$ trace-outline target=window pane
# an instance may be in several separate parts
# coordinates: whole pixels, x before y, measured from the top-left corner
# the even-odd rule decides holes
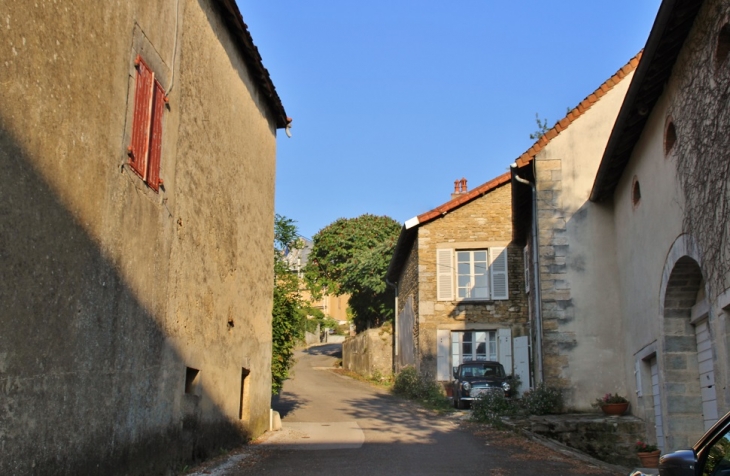
[[[468,288],[459,288],[458,291],[458,297],[461,298],[466,298],[470,297],[469,295]]]
[[[476,353],[477,357],[477,360],[487,360],[486,343],[482,342],[477,345]]]
[[[475,341],[478,342],[486,342],[487,338],[487,332],[482,331],[479,331],[475,332]]]
[[[451,335],[451,339],[452,343],[458,343],[459,341],[460,333],[456,332],[452,332]]]
[[[460,263],[469,263],[470,261],[470,252],[457,252],[457,261]]]
[[[461,287],[469,287],[470,285],[470,276],[465,276],[459,275],[458,278],[458,286]]]
[[[489,297],[488,288],[484,287],[475,287],[474,289],[473,287],[470,298],[481,299],[486,299]]]
[[[470,268],[470,264],[468,263],[458,263],[458,268],[457,266],[458,271],[458,275],[464,275],[469,276],[471,271]]]
[[[472,343],[468,342],[464,342],[462,345],[462,355],[464,356],[465,360],[467,356],[471,356],[473,352],[472,351]]]
[[[487,255],[486,251],[474,251],[473,253],[475,262],[485,262],[486,264],[487,259]]]
[[[473,332],[471,331],[466,331],[464,332],[463,333],[463,342],[472,342],[473,340]]]

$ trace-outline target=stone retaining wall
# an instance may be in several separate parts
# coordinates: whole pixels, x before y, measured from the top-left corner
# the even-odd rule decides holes
[[[643,440],[645,421],[631,416],[609,417],[598,414],[571,414],[559,415],[531,416],[523,420],[516,420],[512,421],[518,428],[558,442],[587,454],[602,461],[632,468],[640,463],[634,448],[637,441]]]
[[[375,374],[388,375],[392,373],[392,365],[393,361],[392,350],[393,343],[392,338],[392,332],[383,328],[376,328],[367,330],[347,339],[343,344],[343,368],[367,377],[371,377]]]

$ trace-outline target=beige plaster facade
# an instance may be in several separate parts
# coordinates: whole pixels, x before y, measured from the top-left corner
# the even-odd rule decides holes
[[[608,190],[604,203],[613,210],[624,336],[624,377],[634,413],[646,421],[647,438],[656,440],[664,452],[691,446],[719,417],[730,409],[728,350],[728,274],[714,275],[707,256],[727,256],[730,244],[711,238],[713,224],[687,215],[696,213],[695,191],[709,193],[709,209],[721,208],[723,183],[730,178],[721,172],[726,161],[728,111],[723,98],[730,79],[727,60],[717,57],[723,43],[722,28],[729,28],[730,1],[714,0],[696,3],[689,12],[676,8],[669,13],[695,19],[683,38],[671,38],[678,51],[649,58],[647,66],[656,68],[662,61],[672,61],[671,75],[661,78],[664,86],[637,134],[623,123],[618,123],[612,134],[620,138],[636,134],[618,179],[612,180],[600,172],[593,191]],[[709,178],[698,189],[688,185],[690,177],[699,173]],[[648,43],[661,44],[665,37],[656,26]],[[637,90],[654,80],[637,71]],[[603,160],[608,165],[614,163],[619,154],[609,149]],[[709,124],[717,124],[723,131],[718,133]],[[644,94],[633,100],[648,102]],[[623,107],[628,110],[635,106],[629,101]],[[723,253],[713,254],[718,247]]]
[[[206,0],[102,2],[80,0],[72,3],[41,0],[34,2],[4,2],[0,7],[4,40],[0,53],[0,167],[4,171],[0,180],[0,397],[0,474],[158,474],[211,451],[259,434],[268,428],[270,396],[272,258],[276,129],[282,126],[283,109],[259,73],[261,59],[246,54],[241,42],[248,32],[236,29],[228,0]],[[169,98],[162,120],[161,177],[165,182],[157,194],[126,165],[132,127],[137,54],[149,65]]]
[[[436,209],[438,217],[426,218],[431,212],[420,216],[418,225],[403,230],[389,270],[388,279],[397,284],[398,293],[395,366],[397,371],[405,365],[415,365],[422,373],[443,382],[452,380],[451,369],[461,363],[454,349],[462,344],[451,339],[467,331],[487,333],[487,340],[492,339],[495,344],[484,358],[503,361],[507,373],[513,373],[512,348],[514,337],[528,336],[527,305],[524,289],[524,271],[521,248],[512,245],[511,190],[507,175],[505,181],[488,183],[474,190],[473,194],[459,203],[459,197]],[[456,252],[466,250],[502,250],[506,261],[508,294],[502,297],[481,300],[459,299],[456,293],[449,300],[439,296],[437,255],[441,251]],[[529,372],[521,376],[525,389],[529,384]],[[413,352],[412,358],[403,358],[402,353]]]
[[[626,393],[623,369],[619,364],[623,354],[623,334],[615,253],[616,245],[610,208],[590,202],[589,195],[605,146],[633,74],[633,68],[630,62],[626,71],[620,71],[610,81],[610,87],[579,114],[570,113],[571,122],[551,138],[533,155],[523,158],[519,168],[530,173],[536,186],[537,237],[533,232],[527,232],[525,256],[530,256],[530,295],[532,320],[536,322],[532,346],[536,349],[535,368],[537,380],[562,389],[567,410],[589,411],[595,399],[607,393]],[[524,206],[519,219],[532,215]],[[529,191],[528,185],[515,182],[514,186]]]

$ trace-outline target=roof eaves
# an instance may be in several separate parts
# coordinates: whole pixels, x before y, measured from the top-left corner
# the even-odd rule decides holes
[[[636,69],[642,56],[641,50],[637,55],[632,58],[628,63],[623,66],[613,75],[590,94],[542,136],[525,152],[516,159],[515,163],[520,167],[524,166],[530,163],[534,158],[549,142],[572,124],[575,120],[579,118],[629,74]]]
[[[664,85],[671,75],[674,65],[704,0],[665,0],[661,5],[644,50],[644,57],[635,74],[620,110],[610,136],[591,191],[590,200],[597,202],[605,200],[611,196],[629,160],[634,147],[640,137],[653,108],[663,92]]]
[[[511,172],[507,172],[475,188],[469,192],[461,195],[423,214],[417,216],[418,225],[422,225],[448,213],[457,208],[511,181]]]
[[[282,103],[267,69],[263,65],[262,59],[257,48],[254,43],[252,37],[234,0],[214,0],[220,8],[226,25],[233,37],[234,41],[251,72],[253,80],[264,98],[274,117],[276,128],[285,128],[291,120],[287,116]]]

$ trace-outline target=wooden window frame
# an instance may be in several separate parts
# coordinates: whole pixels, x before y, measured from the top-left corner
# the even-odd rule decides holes
[[[162,124],[165,106],[168,100],[163,87],[156,78],[154,72],[138,54],[135,60],[135,93],[131,140],[128,150],[130,168],[153,190],[157,193],[164,180],[160,177],[162,134]]]
[[[507,255],[508,247],[489,247],[481,248],[437,249],[437,301],[468,302],[502,301],[509,300],[509,261]],[[487,252],[487,297],[459,297],[458,266],[458,256],[459,252],[469,252],[471,276],[474,276],[474,262],[473,257],[475,252]],[[496,285],[503,285],[504,293],[500,294],[496,291]]]

